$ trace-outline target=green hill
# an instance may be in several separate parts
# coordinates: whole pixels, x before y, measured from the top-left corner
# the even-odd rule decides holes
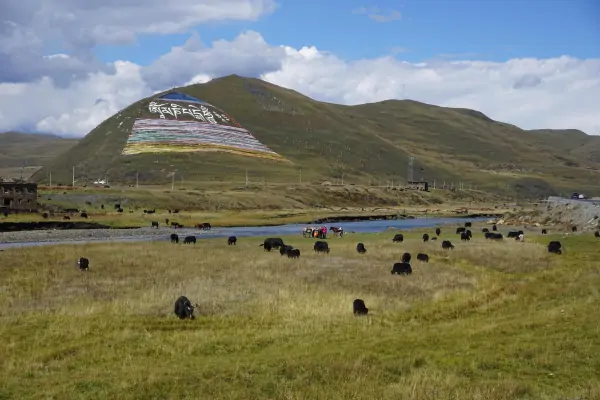
[[[34,180],[44,183],[51,169],[54,181],[70,182],[73,165],[78,182],[95,180],[106,175],[113,182],[134,183],[137,175],[142,184],[169,184],[172,178],[170,173],[199,185],[218,182],[243,182],[246,172],[252,181],[275,183],[305,182],[316,183],[341,179],[350,184],[370,184],[406,180],[409,157],[414,157],[414,178],[435,181],[437,186],[463,183],[499,193],[520,192],[547,194],[557,191],[581,190],[588,194],[599,193],[590,183],[599,178],[598,138],[588,136],[578,131],[526,131],[512,125],[492,120],[478,111],[440,107],[407,100],[392,100],[354,106],[345,106],[315,101],[297,92],[258,80],[233,75],[205,83],[170,90],[187,94],[221,108],[252,133],[261,142],[286,159],[282,161],[257,158],[221,152],[122,154],[135,120],[148,116],[148,103],[161,94],[136,102],[102,123],[74,146],[33,176]]]
[[[77,143],[78,139],[67,139],[52,135],[44,134],[33,134],[14,132],[9,132],[5,133],[0,133],[0,176],[16,177],[20,176],[22,168],[25,166],[24,177],[28,176],[53,160],[60,154],[66,151],[72,147]]]

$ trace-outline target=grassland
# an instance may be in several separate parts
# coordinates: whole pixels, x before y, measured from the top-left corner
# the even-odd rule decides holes
[[[250,226],[292,223],[304,223],[325,217],[404,214],[416,216],[456,216],[457,211],[466,208],[469,213],[503,213],[514,209],[507,200],[481,191],[469,190],[462,191],[436,190],[428,192],[393,190],[375,187],[303,185],[233,186],[224,184],[207,190],[196,188],[177,188],[173,191],[166,187],[144,187],[139,189],[126,187],[96,188],[41,188],[38,201],[43,204],[38,214],[11,214],[8,218],[0,217],[0,222],[33,221],[42,220],[42,212],[70,208],[76,208],[86,212],[89,218],[84,220],[76,213],[70,213],[70,219],[100,223],[115,227],[149,226],[151,221],[163,221],[168,218],[172,222],[178,222],[186,226],[192,226],[200,222],[208,222],[216,226]],[[63,213],[56,213],[47,220],[62,220]],[[143,209],[156,210],[156,214],[148,215],[143,213]],[[115,204],[120,204],[124,212],[119,214],[114,208]],[[179,214],[170,214],[167,210],[180,210]]]
[[[479,189],[491,192],[533,198],[564,192],[580,191],[589,195],[600,194],[597,187],[591,184],[600,177],[598,156],[599,139],[579,131],[526,131],[505,123],[494,121],[477,111],[441,107],[410,101],[393,100],[370,104],[347,106],[319,102],[295,92],[255,79],[229,76],[206,83],[175,89],[220,107],[234,117],[260,141],[286,158],[287,162],[270,161],[224,153],[146,154],[127,156],[121,155],[135,119],[146,114],[149,99],[142,99],[106,120],[68,151],[56,158],[32,177],[38,182],[48,182],[51,171],[54,182],[71,183],[73,166],[77,180],[90,182],[107,176],[111,182],[134,184],[137,178],[145,184],[170,184],[172,172],[190,182],[205,182],[207,189],[225,182],[244,181],[245,173],[249,174],[251,181],[283,184],[301,181],[312,184],[343,179],[347,184],[366,185],[379,182],[383,186],[388,181],[404,182],[408,176],[408,157],[415,157],[414,178],[450,185],[476,185]]]
[[[600,354],[598,240],[589,235],[560,238],[567,251],[561,256],[550,256],[542,246],[554,237],[537,237],[527,232],[527,242],[489,243],[479,237],[469,243],[458,243],[448,227],[441,237],[455,240],[456,250],[444,253],[435,242],[426,244],[419,240],[421,232],[408,233],[403,244],[391,244],[391,234],[348,235],[342,239],[330,239],[331,254],[318,256],[311,251],[313,240],[296,237],[284,239],[302,250],[300,260],[291,260],[259,249],[260,238],[241,238],[237,246],[227,246],[224,239],[199,241],[196,246],[151,243],[72,245],[6,250],[0,254],[2,269],[0,280],[0,398],[100,398],[247,399],[270,398],[293,399],[503,399],[600,399]],[[391,265],[405,252],[427,252],[432,259],[427,265],[413,261],[413,276],[390,276]],[[180,321],[171,313],[174,300],[183,293],[199,305],[196,321]],[[371,311],[366,318],[352,316],[352,300],[362,297]],[[81,274],[74,263],[82,254],[90,259],[91,271]],[[360,240],[369,251],[362,257],[354,249]]]

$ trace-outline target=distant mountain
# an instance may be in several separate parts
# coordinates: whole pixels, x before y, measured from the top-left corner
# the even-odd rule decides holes
[[[22,172],[24,178],[27,178],[43,166],[48,164],[54,160],[59,154],[63,153],[73,147],[79,141],[76,139],[67,139],[52,135],[44,134],[37,134],[14,132],[9,132],[5,133],[0,133],[0,177],[20,177]],[[22,169],[26,163],[26,169]]]
[[[392,100],[353,106],[338,105],[316,101],[296,92],[259,80],[232,75],[205,83],[170,90],[136,102],[103,122],[74,146],[55,138],[56,148],[68,149],[47,166],[52,170],[53,180],[69,183],[74,165],[78,181],[92,180],[108,175],[111,182],[135,182],[136,173],[142,183],[169,183],[173,172],[189,181],[241,181],[247,170],[253,180],[264,179],[269,182],[299,182],[300,170],[303,182],[332,181],[343,177],[345,182],[361,184],[407,179],[409,158],[414,156],[413,179],[423,178],[437,185],[475,185],[479,188],[499,192],[551,194],[556,190],[577,190],[589,194],[597,192],[596,183],[600,177],[599,139],[577,131],[522,130],[513,125],[492,120],[479,111],[441,107],[408,100]],[[39,181],[47,180],[47,167],[33,175]],[[197,134],[204,131],[203,143],[198,143]],[[18,152],[20,163],[24,153],[36,153],[29,150]],[[189,152],[192,148],[206,150],[202,152]]]
[[[25,161],[30,166],[42,166],[56,158],[59,154],[63,153],[73,147],[79,141],[76,139],[67,139],[52,135],[46,134],[37,134],[14,132],[9,132],[5,133],[0,133],[0,167],[4,168],[9,167],[22,167]]]

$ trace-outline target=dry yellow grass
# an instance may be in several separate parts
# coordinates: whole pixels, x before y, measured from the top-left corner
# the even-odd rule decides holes
[[[392,234],[354,235],[329,240],[332,249],[329,256],[312,252],[313,239],[284,238],[303,252],[299,261],[262,251],[260,238],[240,238],[237,246],[226,246],[226,239],[199,240],[197,246],[165,243],[98,244],[12,249],[0,253],[2,272],[0,279],[0,398],[174,398],[241,399],[264,398],[301,399],[511,399],[600,398],[600,362],[594,354],[600,354],[597,301],[600,278],[597,243],[592,236],[561,239],[569,251],[563,257],[551,257],[539,243],[489,242],[479,238],[463,244],[453,235],[443,235],[456,245],[455,251],[441,251],[440,242],[421,243],[419,233],[410,233],[403,244],[391,244]],[[196,321],[179,321],[173,314],[173,302],[183,293],[199,305]],[[406,250],[413,254],[413,276],[391,276],[390,269]],[[370,309],[368,318],[352,316],[352,300],[362,297]],[[90,259],[90,272],[78,272],[75,260],[83,255]],[[420,250],[431,255],[428,265],[415,260]],[[367,245],[367,255],[356,254],[355,247],[359,240]]]

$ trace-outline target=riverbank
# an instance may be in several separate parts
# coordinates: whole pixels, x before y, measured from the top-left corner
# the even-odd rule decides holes
[[[104,241],[136,239],[141,241],[154,239],[161,237],[167,237],[175,229],[156,229],[145,227],[146,228],[124,229],[116,229],[112,228],[104,229],[76,229],[54,230],[40,230],[5,232],[0,232],[0,244],[7,243],[55,242],[74,241]],[[192,231],[183,229],[182,234]]]
[[[226,228],[237,227],[253,227],[276,226],[288,224],[302,224],[306,225],[321,224],[334,224],[348,222],[387,220],[400,220],[420,218],[501,218],[509,209],[492,209],[474,206],[468,209],[461,206],[448,206],[442,209],[396,208],[377,208],[371,209],[357,208],[301,210],[243,211],[224,211],[216,213],[194,211],[156,210],[151,214],[143,213],[144,210],[120,213],[113,210],[86,211],[87,219],[75,212],[49,214],[46,220],[39,214],[15,214],[0,218],[0,232],[11,232],[23,230],[48,229],[104,229],[113,228],[128,229],[150,227],[154,220],[162,227],[176,222],[186,228],[191,228],[200,223],[209,223],[214,227]],[[63,220],[63,216],[68,216],[70,220]]]
[[[80,242],[138,241],[157,240],[167,240],[172,233],[176,233],[180,236],[192,235],[201,238],[225,237],[231,235],[243,237],[253,236],[290,235],[297,234],[300,238],[303,224],[285,224],[273,226],[267,226],[216,228],[205,231],[193,228],[166,228],[162,227],[158,229],[147,227],[132,229],[97,229],[47,230],[8,232],[0,233],[0,249],[5,244],[65,243]],[[406,230],[422,228],[427,228],[452,224],[463,225],[464,218],[415,218],[400,220],[378,220],[338,223],[349,234],[356,232],[380,232],[392,229],[399,229]],[[471,220],[474,222],[483,222],[485,218]]]

